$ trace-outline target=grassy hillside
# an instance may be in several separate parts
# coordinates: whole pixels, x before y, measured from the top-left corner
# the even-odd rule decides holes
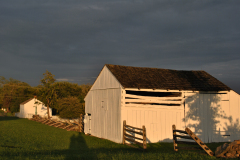
[[[217,159],[214,157],[210,157],[202,152],[186,151],[173,152],[173,143],[162,143],[148,144],[148,148],[146,152],[143,152],[134,148],[129,147],[125,145],[119,144],[106,140],[90,136],[87,136],[81,133],[71,131],[69,132],[65,130],[49,126],[36,122],[25,119],[21,119],[14,117],[0,117],[0,159],[72,159],[117,159],[129,159],[133,160],[146,159],[192,159]],[[222,144],[209,144],[208,146],[214,151],[217,146]]]

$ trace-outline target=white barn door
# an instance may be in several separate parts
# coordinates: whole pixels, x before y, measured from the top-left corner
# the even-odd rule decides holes
[[[91,134],[91,114],[87,113],[86,113],[84,117],[84,133],[87,134]]]

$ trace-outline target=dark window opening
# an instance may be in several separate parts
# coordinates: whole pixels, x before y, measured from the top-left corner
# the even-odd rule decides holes
[[[52,115],[58,115],[58,113],[57,109],[53,108],[52,109]]]
[[[151,105],[168,106],[181,106],[182,96],[181,98],[182,94],[181,92],[156,92],[140,91],[136,91],[126,90],[126,94],[129,94],[125,96],[126,101],[125,104],[140,105]],[[137,96],[141,96],[142,97],[137,97]],[[132,98],[131,96],[132,94]]]
[[[169,106],[182,106],[179,104],[174,104],[160,103],[152,103],[138,102],[127,102],[124,104],[134,104],[147,105],[156,105]]]
[[[134,91],[126,90],[126,94],[130,94],[134,95],[143,96],[160,97],[181,97],[181,94],[183,93],[179,92],[156,92],[140,91]]]

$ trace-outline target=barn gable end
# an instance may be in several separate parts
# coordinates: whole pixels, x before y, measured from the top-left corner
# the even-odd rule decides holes
[[[105,65],[85,98],[85,123],[84,132],[101,138],[105,138],[120,143],[121,139],[121,125],[120,120],[121,122],[121,94],[122,86],[113,75]]]
[[[121,85],[115,77],[109,70],[105,65],[102,70],[94,83],[91,89],[92,90],[112,88],[112,89],[115,88],[121,88]]]

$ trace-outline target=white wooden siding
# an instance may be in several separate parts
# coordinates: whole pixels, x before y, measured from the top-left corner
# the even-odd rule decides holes
[[[178,129],[184,129],[185,124],[184,121],[184,108],[182,98],[184,97],[157,97],[143,96],[128,94],[125,93],[125,91],[122,91],[122,100],[125,103],[122,103],[122,118],[121,122],[126,119],[127,124],[140,128],[145,124],[147,136],[147,143],[153,143],[161,141],[168,142],[172,142],[172,124],[178,125]],[[144,104],[132,104],[128,102],[145,102],[163,104],[178,104],[181,106],[154,105]],[[152,92],[152,90],[143,90],[145,91]],[[127,99],[129,98],[137,98],[135,99]]]
[[[92,99],[91,100],[89,96],[86,100],[86,113],[90,113],[91,115],[91,134],[97,137],[108,139],[118,143],[122,143],[121,130],[121,125],[120,121],[121,115],[120,108],[121,100],[121,89],[102,89],[100,90],[93,90],[89,92],[92,92],[88,95],[91,95]],[[89,127],[85,129],[84,130],[85,133],[89,133],[88,132]],[[90,122],[86,122],[85,125],[89,126]]]
[[[84,100],[85,100],[85,113],[91,113],[92,111],[92,106],[93,100],[91,99],[93,99],[92,95],[92,91],[91,90],[88,92],[88,96],[86,96]]]
[[[233,91],[228,92],[221,92],[221,94],[205,93],[185,93],[185,105],[186,127],[190,128],[202,141],[206,143],[217,142],[222,142],[231,141],[239,139],[240,132],[239,117],[240,119],[239,106],[239,95]]]
[[[157,108],[153,108],[149,105],[145,105],[147,106],[137,107],[123,107],[122,110],[122,123],[124,119],[125,121],[126,119],[127,124],[141,128],[144,124],[146,128],[147,138],[147,142],[149,143],[153,143],[161,141],[170,142],[172,141],[172,124],[176,124],[178,127],[178,129],[184,129],[184,120],[183,122],[184,114],[184,110],[183,106],[179,106],[172,109],[160,106]]]
[[[96,80],[93,85],[91,89],[92,90],[100,89],[115,88],[121,88],[121,86],[119,82],[117,80],[112,74],[106,66],[104,66],[104,67]]]
[[[86,126],[84,130],[85,133],[89,133],[89,127],[91,124],[91,134],[97,137],[104,138],[120,143],[122,142],[121,131],[121,112],[120,108],[121,104],[121,88],[122,88],[120,84],[117,80],[112,74],[106,66],[105,66],[94,83],[92,87],[85,98],[85,114],[91,114],[91,122],[85,121]]]

